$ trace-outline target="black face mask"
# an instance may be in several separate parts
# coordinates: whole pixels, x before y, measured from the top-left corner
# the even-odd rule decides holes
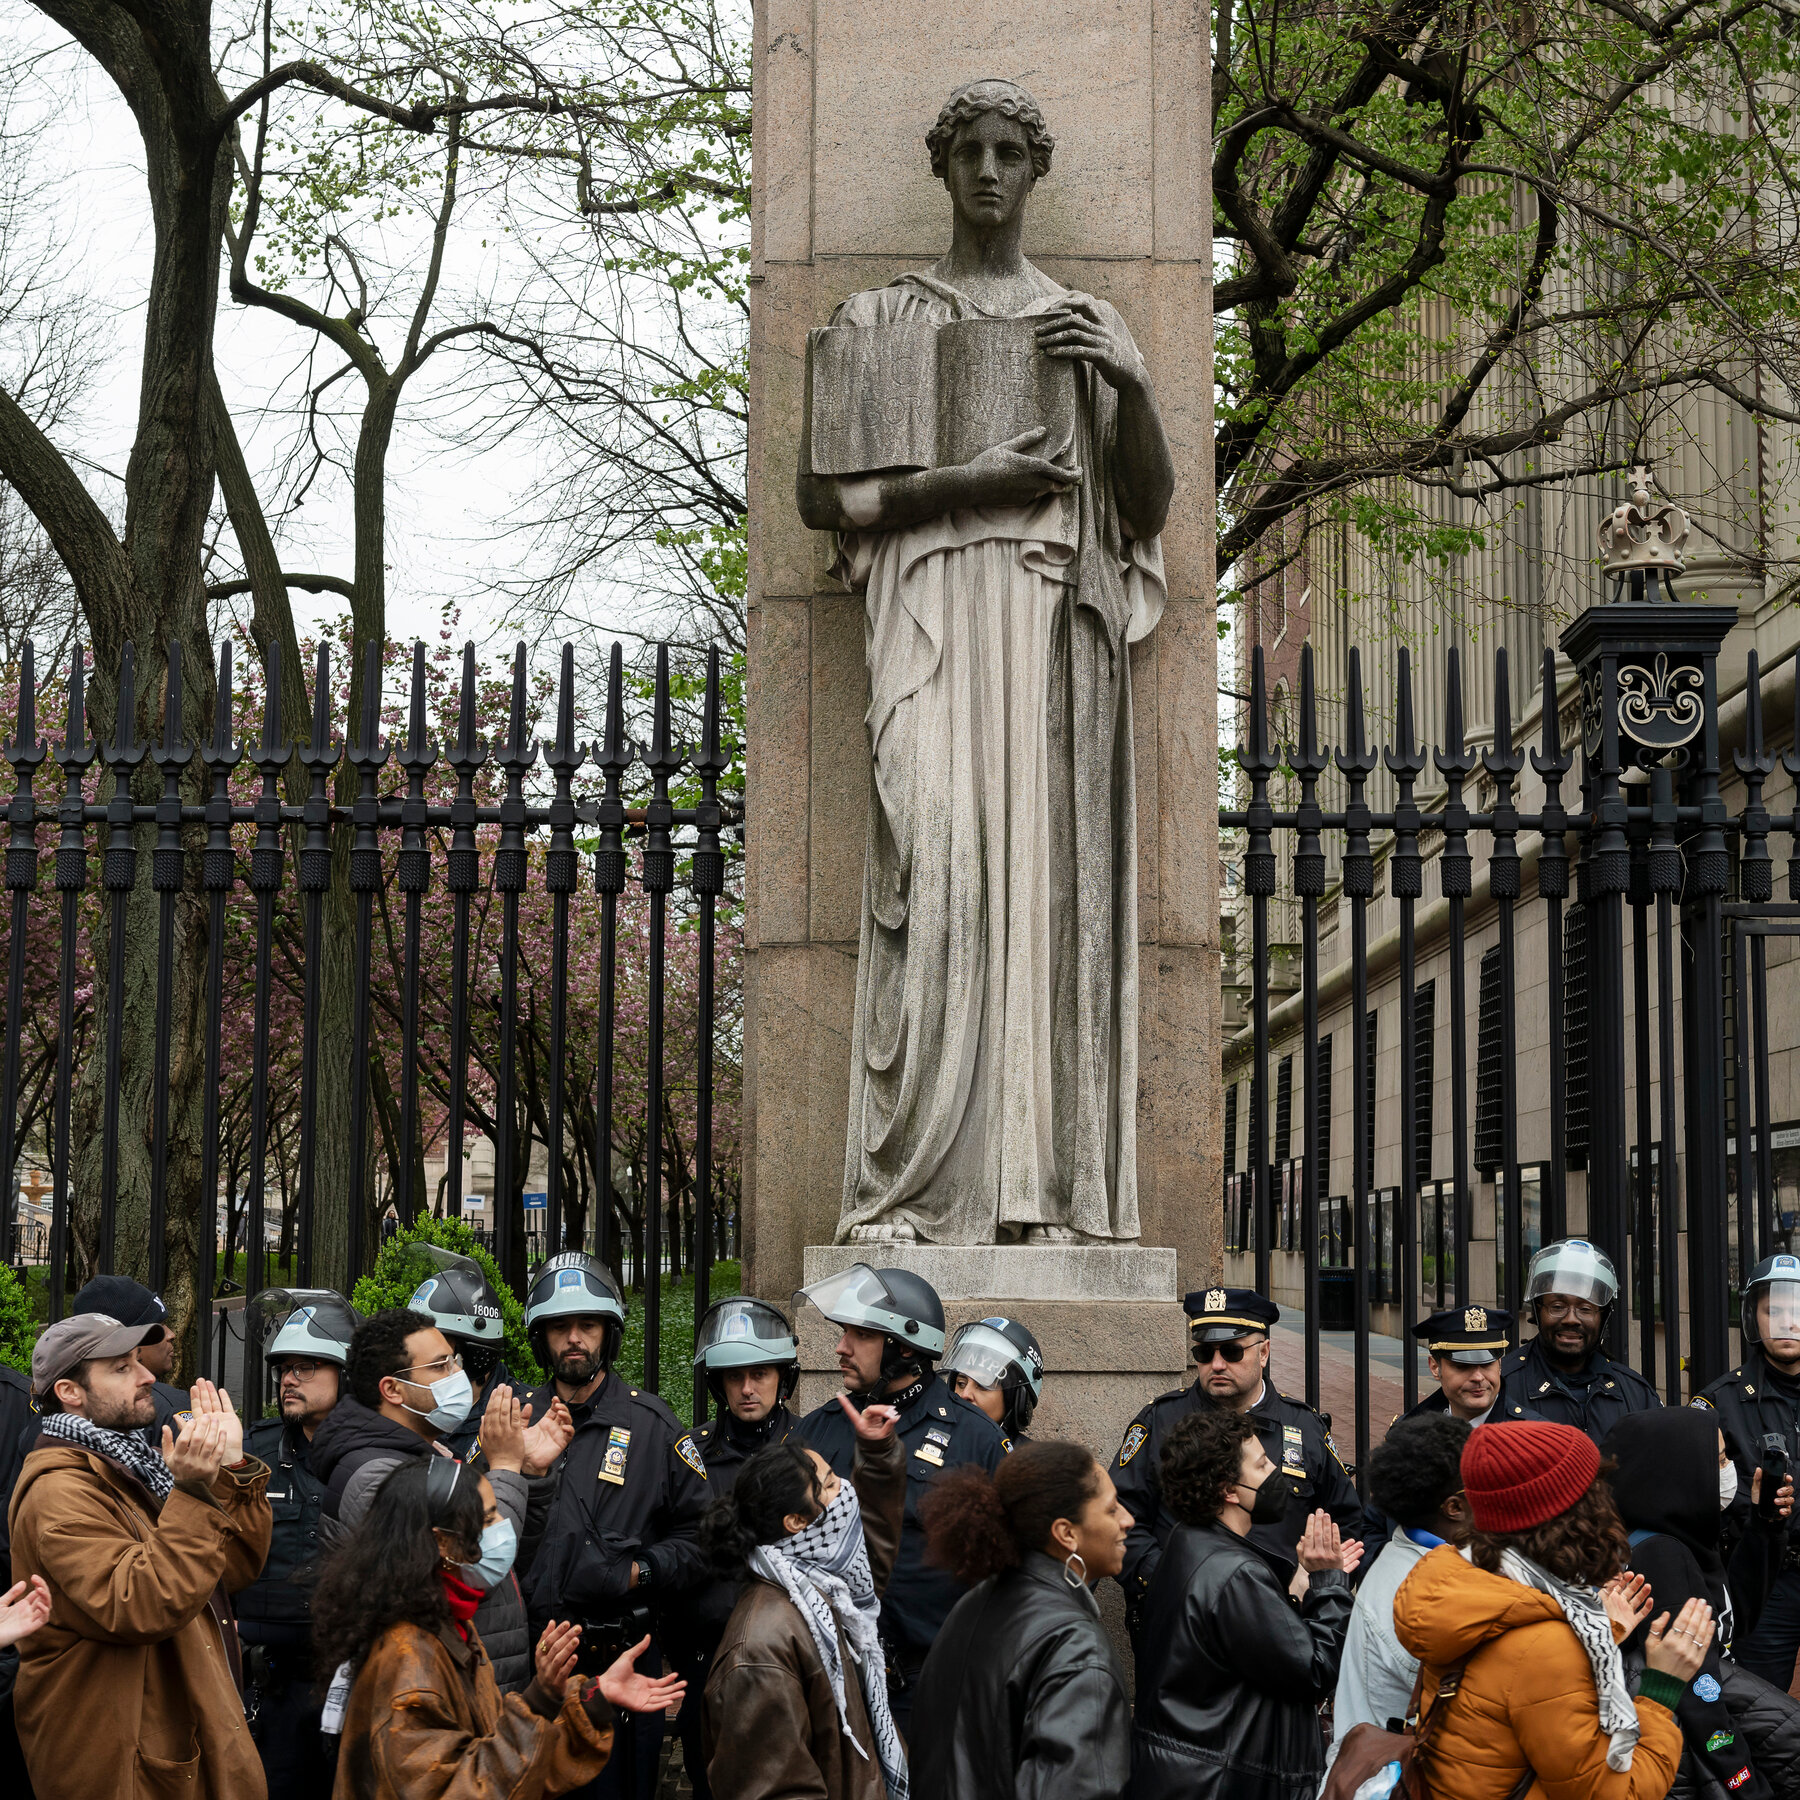
[[[1292,1485],[1280,1470],[1269,1474],[1255,1491],[1255,1498],[1249,1513],[1251,1524],[1278,1524],[1285,1518],[1293,1495]]]

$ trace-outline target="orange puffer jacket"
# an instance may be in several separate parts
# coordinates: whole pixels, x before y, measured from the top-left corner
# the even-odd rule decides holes
[[[1592,1671],[1583,1647],[1552,1597],[1475,1567],[1452,1548],[1440,1547],[1424,1557],[1400,1588],[1393,1606],[1399,1641],[1425,1665],[1424,1706],[1432,1702],[1441,1672],[1467,1658],[1462,1684],[1433,1736],[1425,1776],[1431,1800],[1508,1800],[1529,1768],[1535,1776],[1528,1800],[1664,1800],[1683,1749],[1679,1725],[1669,1708],[1641,1696],[1636,1702],[1641,1733],[1628,1772],[1609,1769]]]

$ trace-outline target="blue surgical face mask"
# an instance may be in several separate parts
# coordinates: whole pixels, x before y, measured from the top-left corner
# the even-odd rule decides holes
[[[511,1521],[503,1517],[484,1527],[479,1541],[480,1557],[476,1563],[459,1565],[460,1578],[471,1587],[489,1591],[502,1582],[513,1567],[517,1546],[517,1533]]]
[[[436,1404],[427,1412],[406,1405],[405,1409],[424,1419],[441,1433],[451,1431],[466,1421],[473,1406],[473,1388],[466,1372],[458,1370],[430,1384],[408,1383],[414,1386],[427,1386]]]

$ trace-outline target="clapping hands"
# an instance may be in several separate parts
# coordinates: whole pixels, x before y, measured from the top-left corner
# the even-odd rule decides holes
[[[30,1635],[47,1621],[51,1610],[51,1593],[42,1576],[33,1574],[28,1581],[18,1582],[0,1596],[0,1649],[12,1645]]]

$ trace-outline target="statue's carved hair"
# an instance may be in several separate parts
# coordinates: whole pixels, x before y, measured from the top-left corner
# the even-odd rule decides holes
[[[1041,179],[1049,172],[1055,141],[1033,96],[1021,86],[1006,79],[990,77],[971,82],[956,90],[946,102],[925,138],[934,177],[944,179],[949,149],[958,128],[991,111],[1018,122],[1027,134],[1034,178]]]

